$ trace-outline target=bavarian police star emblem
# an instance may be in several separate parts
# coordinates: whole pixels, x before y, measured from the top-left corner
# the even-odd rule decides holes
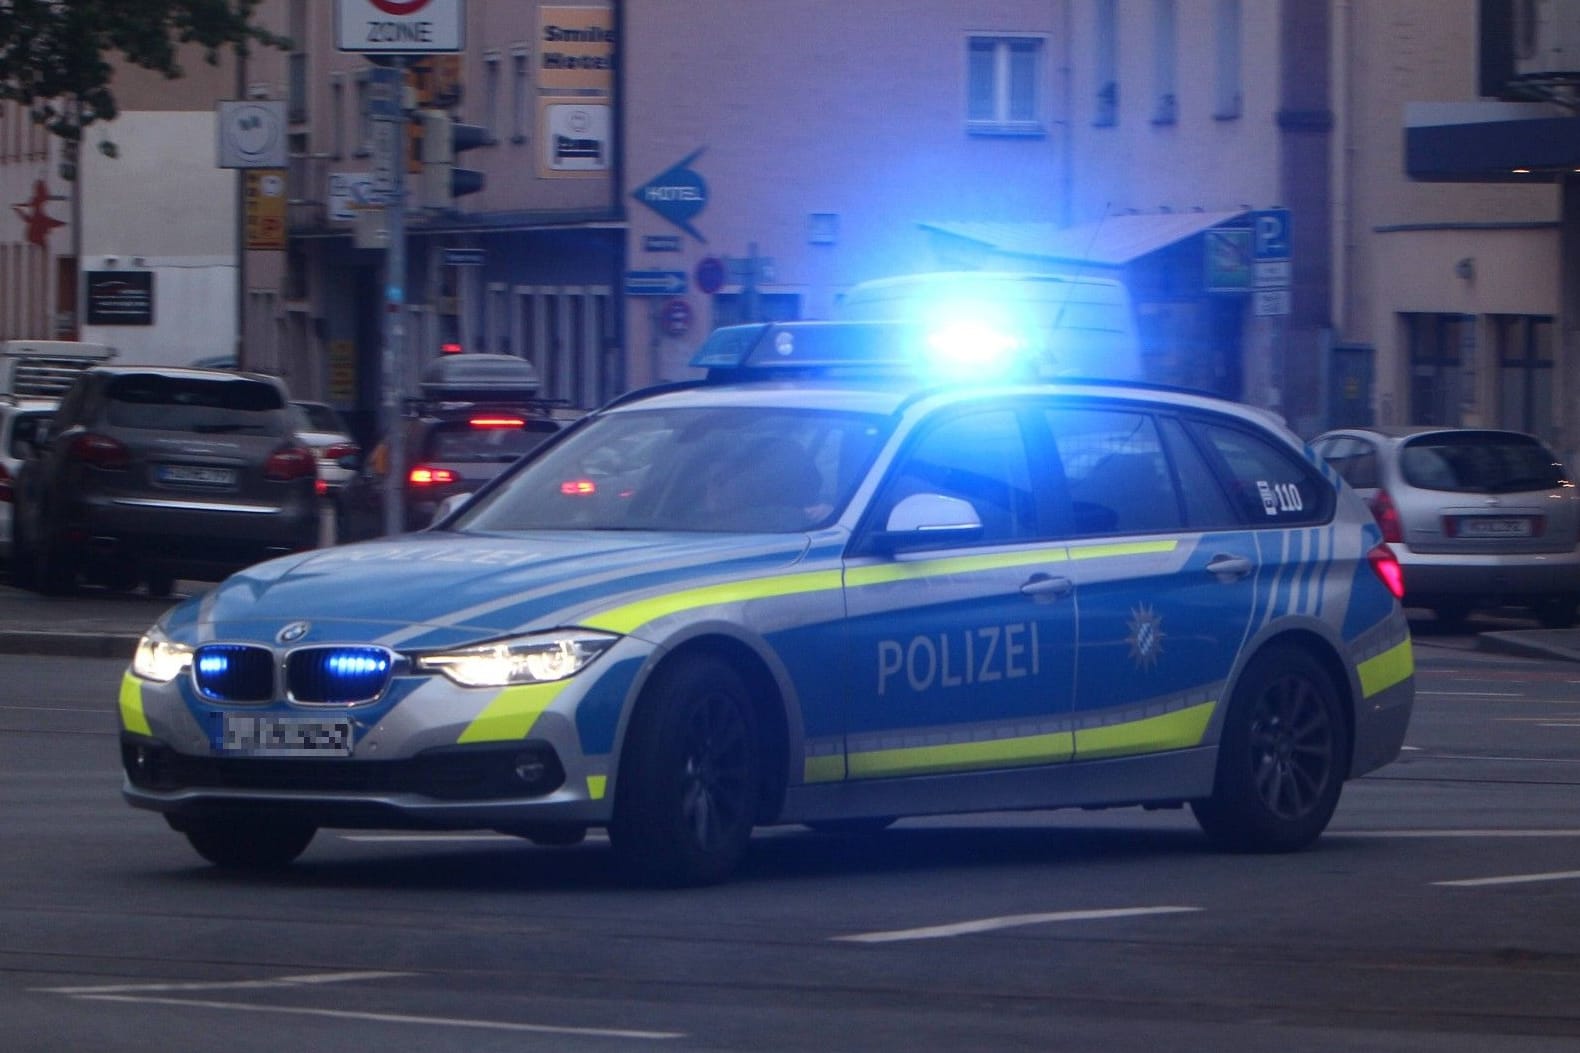
[[[1161,629],[1161,618],[1145,603],[1132,609],[1130,619],[1127,624],[1130,632],[1128,639],[1131,659],[1139,668],[1150,668],[1155,666],[1161,653],[1165,635]]]

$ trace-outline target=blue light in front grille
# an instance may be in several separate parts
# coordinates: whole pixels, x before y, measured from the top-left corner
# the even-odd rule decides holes
[[[199,690],[205,697],[222,702],[262,702],[274,697],[274,660],[271,652],[264,648],[242,645],[210,644],[198,648],[194,656],[194,680]]]
[[[326,704],[354,704],[371,701],[379,697],[388,683],[394,668],[393,654],[381,648],[364,647],[322,647],[306,648],[292,652],[287,660],[287,673],[291,698],[299,702]]]

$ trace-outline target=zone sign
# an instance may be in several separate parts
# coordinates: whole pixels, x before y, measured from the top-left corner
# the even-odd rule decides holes
[[[336,0],[336,46],[340,51],[395,54],[451,53],[464,50],[465,0]]]

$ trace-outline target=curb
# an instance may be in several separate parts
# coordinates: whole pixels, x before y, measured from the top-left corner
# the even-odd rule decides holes
[[[132,659],[141,635],[118,632],[77,632],[2,630],[0,634],[0,653],[11,654],[67,657]]]

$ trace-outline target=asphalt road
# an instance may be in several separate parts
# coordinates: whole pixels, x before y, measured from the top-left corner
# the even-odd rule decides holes
[[[0,1047],[9,1051],[552,1050],[1228,1050],[1574,1050],[1580,1027],[1580,665],[1479,653],[1469,639],[1420,633],[1418,714],[1401,761],[1349,786],[1331,829],[1314,850],[1285,857],[1226,856],[1208,850],[1187,813],[1126,811],[1007,814],[904,822],[877,837],[831,837],[791,828],[760,832],[738,879],[724,886],[673,893],[625,888],[613,880],[605,841],[552,850],[504,837],[322,832],[295,869],[273,878],[229,877],[207,868],[160,819],[119,802],[113,710],[119,660],[0,655],[0,791],[6,843],[0,857]]]

